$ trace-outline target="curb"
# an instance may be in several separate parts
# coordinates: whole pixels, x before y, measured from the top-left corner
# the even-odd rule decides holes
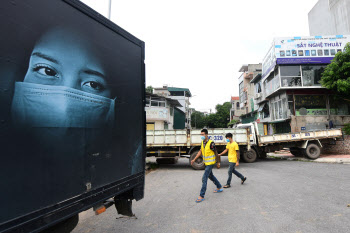
[[[350,165],[350,158],[319,158],[315,160],[308,159],[300,157],[281,156],[270,155],[269,154],[267,158],[273,159],[277,159],[291,161],[298,161],[307,162],[326,163],[341,164],[345,164]]]

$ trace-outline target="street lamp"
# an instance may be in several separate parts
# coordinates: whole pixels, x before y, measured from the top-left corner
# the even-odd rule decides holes
[[[111,4],[112,0],[109,0],[109,4],[108,13],[108,18],[110,21],[111,15]]]

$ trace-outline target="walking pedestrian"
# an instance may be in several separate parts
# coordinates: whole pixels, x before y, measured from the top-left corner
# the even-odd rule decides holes
[[[233,173],[238,177],[241,179],[241,185],[242,183],[243,185],[247,178],[237,171],[236,172],[235,166],[239,166],[239,161],[240,157],[239,148],[238,144],[232,139],[232,135],[231,133],[227,133],[226,136],[226,141],[228,142],[226,148],[223,152],[218,155],[220,156],[228,152],[229,167],[228,172],[228,179],[226,185],[225,184],[224,188],[230,188],[231,186],[232,173]]]
[[[201,149],[196,156],[191,162],[191,166],[202,154],[203,156],[203,160],[205,164],[205,170],[202,179],[202,187],[200,191],[200,194],[196,201],[198,203],[204,201],[204,197],[206,192],[208,178],[216,185],[217,189],[215,189],[214,193],[219,193],[223,191],[222,186],[215,176],[214,175],[212,170],[216,162],[216,158],[218,157],[217,151],[214,142],[208,138],[208,133],[207,129],[203,129],[202,131],[201,129],[201,137],[202,141],[201,145]],[[219,165],[218,163],[218,167],[219,169]]]

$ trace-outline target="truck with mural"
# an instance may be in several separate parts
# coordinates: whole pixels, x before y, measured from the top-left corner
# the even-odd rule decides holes
[[[0,232],[38,232],[46,229],[50,232],[67,232],[73,229],[78,222],[80,212],[93,208],[96,214],[102,214],[109,206],[115,206],[119,214],[132,216],[132,200],[142,200],[144,195],[145,163],[145,85],[144,43],[90,8],[78,0],[45,0],[15,1],[5,0],[0,2],[0,12],[2,37],[0,47],[0,140],[1,156],[0,175],[1,195]]]
[[[332,144],[336,140],[340,140],[343,136],[341,128],[313,131],[306,131],[295,133],[268,135],[263,134],[264,127],[262,123],[253,122],[255,123],[239,124],[236,128],[216,129],[208,129],[210,139],[214,141],[217,148],[218,152],[224,151],[226,146],[225,135],[232,132],[233,139],[239,145],[241,158],[244,162],[250,163],[254,162],[259,158],[266,158],[267,153],[278,151],[284,148],[289,148],[292,154],[299,157],[304,156],[310,159],[316,159],[320,156],[323,145],[328,144]],[[147,140],[147,157],[157,157],[157,163],[170,162],[174,163],[178,158],[183,157],[189,158],[189,162],[195,157],[200,149],[201,143],[200,134],[201,130],[148,130],[146,134]],[[205,166],[202,158],[198,158],[191,166],[197,170],[204,169]]]

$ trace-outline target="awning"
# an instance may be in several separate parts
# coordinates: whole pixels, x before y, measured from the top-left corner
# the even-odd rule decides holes
[[[261,112],[265,106],[266,105],[266,101],[264,104],[263,102],[263,106],[262,104],[258,109],[258,112]]]

